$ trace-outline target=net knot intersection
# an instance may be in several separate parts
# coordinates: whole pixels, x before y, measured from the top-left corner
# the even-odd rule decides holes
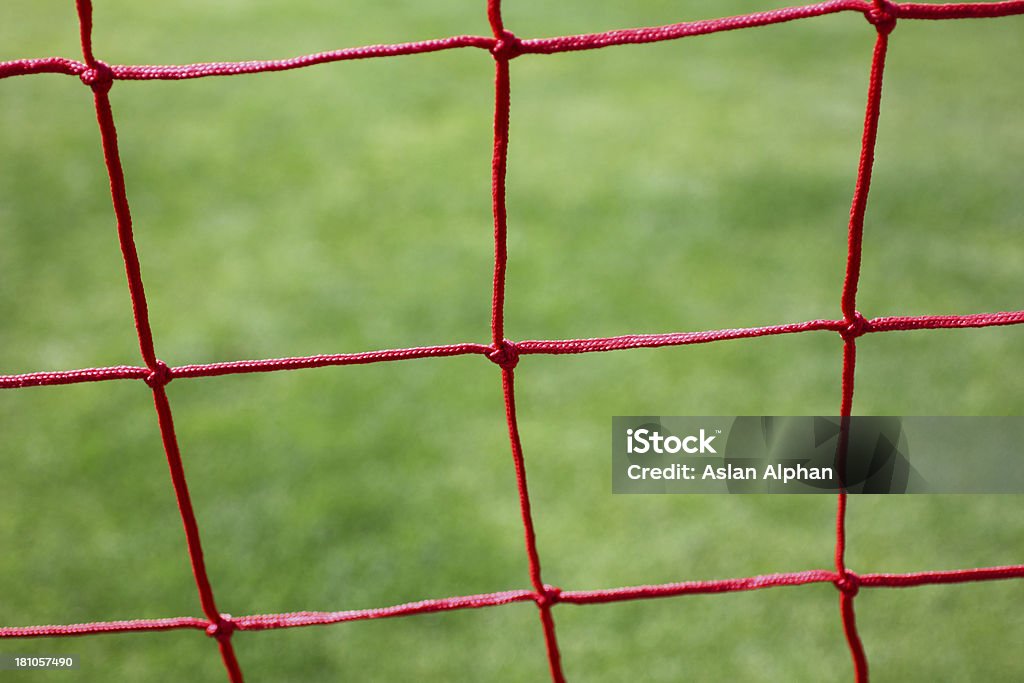
[[[522,54],[522,44],[519,38],[509,31],[503,30],[500,37],[496,39],[496,41],[491,51],[496,60],[501,60],[508,61]]]
[[[541,608],[546,608],[558,603],[560,601],[562,591],[560,587],[548,585],[545,585],[543,593],[538,593],[535,597],[536,604]]]
[[[877,0],[865,14],[868,21],[875,26],[879,33],[888,34],[896,27],[897,19],[896,8],[887,0]]]
[[[518,364],[519,356],[516,346],[511,340],[503,339],[500,344],[492,346],[492,349],[486,354],[488,359],[506,370],[512,370]]]
[[[236,625],[230,614],[220,614],[215,622],[211,622],[205,631],[208,636],[221,640],[229,638],[236,629]]]
[[[837,589],[849,597],[855,597],[859,591],[860,581],[858,576],[854,572],[845,571],[834,583]]]
[[[155,389],[169,384],[173,378],[171,370],[163,361],[157,360],[154,368],[150,369],[149,373],[144,378],[145,383],[151,388]]]
[[[114,81],[114,76],[111,68],[104,62],[97,60],[79,75],[82,82],[92,88],[95,93],[99,94],[103,94],[109,91]]]
[[[840,330],[840,335],[847,341],[851,341],[872,330],[870,322],[858,311],[855,311],[852,319],[846,321],[846,326]]]

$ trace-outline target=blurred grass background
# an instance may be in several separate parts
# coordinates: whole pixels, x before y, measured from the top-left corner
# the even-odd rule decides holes
[[[117,83],[111,92],[159,356],[172,365],[488,339],[491,242],[489,179],[493,64],[485,51],[465,51],[322,66],[289,73],[171,83]],[[752,31],[513,62],[507,334],[512,339],[577,337],[745,326],[838,317],[848,210],[857,160],[873,30],[859,15],[845,14]],[[361,608],[529,585],[497,370],[482,358],[470,357],[175,382],[168,387],[219,606],[232,614]],[[610,496],[607,432],[614,414],[833,414],[838,410],[841,339],[814,333],[683,348],[523,360],[517,371],[521,425],[546,581],[567,588],[593,588],[831,567],[835,503],[831,497]],[[968,22],[900,23],[892,38],[859,305],[865,315],[967,313],[1022,308],[1024,184],[1024,18]],[[0,624],[21,625],[200,614],[147,387],[140,382],[0,392]],[[40,76],[0,82],[0,373],[139,363],[89,89],[73,77]],[[567,675],[574,681],[850,680],[850,666],[832,586],[555,609]],[[488,33],[482,2],[131,2],[96,0],[96,53],[109,63],[166,63],[282,57],[353,45]],[[546,668],[536,609],[526,605],[236,636],[246,680],[545,680]],[[1021,680],[1021,582],[861,592],[857,602],[862,634],[876,681]],[[875,334],[860,340],[855,412],[862,414],[1020,414],[1024,408],[1024,329]],[[850,502],[849,565],[858,572],[945,569],[1022,562],[1024,523],[1018,496],[857,497]],[[214,644],[198,631],[3,642],[1,651],[79,654],[78,672],[5,673],[5,680],[222,680]],[[607,2],[508,0],[505,23],[523,38],[706,18],[776,7],[765,0]],[[0,59],[79,54],[72,2],[15,0],[0,5]]]

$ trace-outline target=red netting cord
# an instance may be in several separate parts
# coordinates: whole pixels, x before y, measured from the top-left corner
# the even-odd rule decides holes
[[[845,478],[845,458],[854,391],[856,359],[856,339],[864,334],[867,322],[856,308],[856,298],[861,265],[864,222],[872,174],[879,121],[883,78],[889,35],[895,27],[896,19],[885,0],[874,0],[872,9],[866,16],[878,31],[872,57],[860,160],[849,222],[847,264],[841,302],[841,307],[847,327],[841,332],[843,339],[842,394],[840,413],[842,419],[839,443],[839,472]],[[855,678],[858,683],[865,683],[868,679],[868,663],[862,642],[857,629],[854,602],[859,586],[856,575],[848,571],[845,563],[847,492],[842,487],[838,495],[836,521],[835,564],[838,577],[836,585],[840,592],[840,610],[844,631],[853,661]]]
[[[814,320],[805,322],[757,327],[657,334],[638,334],[599,338],[551,340],[525,340],[511,344],[519,355],[564,355],[633,349],[671,347],[815,331],[842,332],[850,326],[843,320]],[[193,378],[269,372],[464,355],[488,355],[494,352],[493,345],[474,343],[453,344],[362,352],[183,365],[167,369],[171,378]],[[864,321],[863,333],[940,329],[969,329],[1024,324],[1024,311],[963,315],[917,316],[885,316]],[[53,386],[113,380],[143,380],[151,373],[148,368],[136,366],[112,366],[110,367],[0,375],[0,390],[38,386]]]
[[[0,375],[0,389],[125,379],[142,380],[152,388],[161,437],[181,518],[204,619],[189,617],[0,628],[0,638],[67,636],[101,633],[200,629],[216,639],[230,681],[243,679],[230,639],[233,631],[278,629],[503,605],[533,600],[540,614],[552,680],[564,681],[551,607],[558,603],[593,604],[684,595],[730,592],[830,582],[839,590],[841,616],[857,682],[868,680],[868,662],[855,624],[854,598],[861,587],[904,587],[1024,578],[1024,564],[994,567],[898,574],[856,574],[845,565],[847,496],[844,490],[837,497],[835,571],[814,570],[750,577],[568,592],[543,583],[515,405],[515,367],[521,355],[584,353],[684,345],[817,331],[837,332],[843,340],[842,398],[840,414],[844,419],[838,455],[841,473],[853,399],[857,338],[868,333],[932,329],[962,329],[1024,324],[1024,310],[963,315],[887,316],[866,320],[856,309],[865,215],[873,164],[888,36],[899,18],[925,20],[987,18],[1024,14],[1024,0],[939,5],[855,0],[838,0],[720,19],[561,37],[521,40],[503,26],[500,0],[487,0],[487,15],[494,37],[462,36],[408,43],[350,48],[280,60],[162,66],[108,66],[93,55],[92,8],[89,0],[76,0],[84,62],[57,57],[0,62],[0,77],[53,73],[77,76],[92,89],[143,365]],[[156,357],[108,91],[114,80],[172,80],[280,71],[339,61],[414,54],[469,47],[490,50],[496,66],[492,176],[495,253],[490,344],[464,343],[377,351],[188,365],[170,368]],[[510,114],[509,61],[522,54],[551,54],[629,44],[642,44],[793,21],[840,12],[861,12],[876,28],[859,168],[850,214],[847,261],[841,304],[843,318],[745,328],[585,339],[508,341],[503,334],[508,227],[505,190]],[[506,416],[524,532],[531,589],[444,598],[362,610],[253,615],[235,618],[218,612],[205,566],[198,527],[190,497],[165,386],[173,379],[361,364],[471,354],[482,355],[501,367]]]
[[[227,615],[221,615],[217,608],[205,566],[199,532],[190,497],[165,387],[172,379],[168,367],[156,357],[138,256],[133,234],[131,216],[117,140],[117,135],[108,94],[114,79],[108,66],[94,57],[92,41],[92,0],[76,0],[83,54],[88,70],[82,73],[81,79],[94,90],[94,99],[104,158],[108,172],[120,246],[124,261],[136,328],[142,357],[149,371],[144,380],[152,388],[161,437],[186,537],[187,546],[202,608],[209,621],[208,633],[216,638],[230,681],[241,683],[242,674],[230,640],[232,629]]]
[[[505,187],[510,119],[510,88],[509,61],[520,53],[519,40],[504,27],[501,11],[501,0],[488,0],[487,15],[496,42],[492,48],[495,64],[494,138],[492,164],[492,202],[494,221],[494,266],[492,304],[492,337],[493,351],[487,356],[501,367],[503,395],[506,408],[506,418],[524,529],[529,574],[542,625],[551,677],[557,683],[564,683],[560,654],[551,607],[557,602],[558,590],[543,583],[529,496],[524,457],[516,415],[514,369],[519,360],[515,345],[504,339],[504,308],[507,259],[507,207]]]

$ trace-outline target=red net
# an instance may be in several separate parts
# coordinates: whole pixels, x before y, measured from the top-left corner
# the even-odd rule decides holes
[[[864,218],[871,179],[888,41],[897,21],[990,18],[1024,14],[1024,0],[957,4],[890,3],[885,0],[840,0],[719,19],[581,35],[522,40],[504,27],[500,0],[487,0],[487,13],[494,37],[460,36],[420,42],[351,48],[282,60],[164,66],[110,66],[96,58],[93,50],[91,0],[76,0],[84,62],[60,58],[31,59],[0,62],[0,78],[49,72],[77,76],[92,89],[143,365],[0,376],[0,389],[124,379],[143,380],[152,390],[161,436],[181,517],[204,618],[192,617],[0,628],[0,638],[16,638],[177,629],[202,629],[216,640],[230,681],[244,680],[232,644],[233,632],[325,624],[533,601],[539,610],[552,680],[564,681],[552,607],[558,603],[586,604],[830,582],[839,592],[841,617],[857,681],[868,680],[867,660],[857,630],[853,601],[861,587],[897,587],[1024,578],[1024,565],[899,574],[856,574],[845,565],[845,492],[838,495],[834,568],[741,578],[593,590],[565,591],[543,582],[516,415],[514,369],[521,355],[580,353],[694,344],[733,339],[828,330],[843,338],[841,416],[851,415],[857,339],[864,334],[904,330],[983,327],[1024,324],[1024,311],[942,316],[897,316],[866,319],[856,309]],[[116,80],[175,80],[287,70],[336,61],[425,53],[460,48],[478,48],[491,52],[496,66],[492,178],[495,251],[490,345],[467,343],[391,350],[169,367],[156,357],[108,91]],[[524,54],[549,54],[655,42],[779,23],[842,12],[860,12],[878,33],[872,57],[860,161],[850,215],[846,275],[841,297],[842,318],[750,328],[588,339],[509,341],[503,336],[507,230],[505,180],[509,136],[510,60]],[[510,442],[520,500],[531,589],[427,600],[382,608],[336,612],[303,612],[232,617],[218,610],[207,572],[165,387],[173,379],[393,361],[468,354],[482,355],[500,367]]]

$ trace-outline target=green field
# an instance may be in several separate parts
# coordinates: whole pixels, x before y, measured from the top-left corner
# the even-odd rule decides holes
[[[492,245],[490,170],[493,60],[484,50],[471,50],[326,65],[291,72],[171,83],[118,82],[111,92],[158,355],[170,365],[489,340]],[[517,340],[685,331],[837,318],[874,31],[857,13],[753,30],[575,54],[521,57],[512,62],[507,337]],[[353,609],[530,586],[497,369],[480,356],[175,381],[167,387],[219,607],[232,614]],[[611,415],[837,414],[842,340],[831,332],[706,345],[522,360],[516,371],[520,422],[546,583],[577,590],[832,567],[835,503],[833,496],[611,496],[608,439]],[[969,313],[1024,309],[1024,17],[966,22],[901,22],[892,35],[873,189],[867,216],[859,308],[865,316]],[[148,387],[139,381],[0,391],[0,626],[201,615]],[[90,90],[74,77],[46,75],[0,80],[0,374],[140,363]],[[827,585],[554,609],[566,674],[572,681],[850,681],[836,589]],[[489,32],[482,1],[323,3],[281,0],[157,3],[96,0],[97,56],[114,65],[284,57],[350,46]],[[535,606],[519,605],[234,636],[247,681],[541,681],[548,672]],[[1024,679],[1024,584],[1012,582],[860,592],[857,615],[875,681],[1014,681]],[[1024,413],[1024,327],[867,335],[859,341],[855,414],[1011,415]],[[857,572],[901,572],[1024,563],[1021,496],[863,496],[850,499],[848,565]],[[0,642],[0,653],[77,653],[78,672],[1,673],[9,681],[224,680],[215,644],[198,630]],[[709,18],[779,6],[769,0],[506,1],[505,24],[523,38]],[[0,3],[0,59],[80,55],[73,2],[17,0]]]

